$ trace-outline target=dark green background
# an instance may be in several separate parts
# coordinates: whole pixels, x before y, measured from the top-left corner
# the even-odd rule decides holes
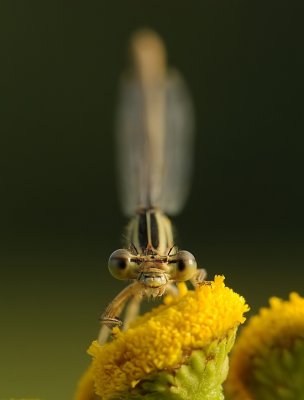
[[[106,267],[109,254],[121,245],[121,232],[126,222],[120,214],[115,185],[113,127],[118,78],[125,65],[126,45],[129,34],[138,27],[149,26],[157,30],[167,42],[170,62],[181,70],[191,90],[196,108],[197,129],[194,184],[186,209],[176,221],[178,245],[193,252],[201,265],[208,269],[210,275],[225,273],[227,284],[245,296],[255,312],[273,294],[286,297],[291,290],[303,291],[303,112],[302,7],[291,1],[149,1],[96,1],[78,2],[1,0],[0,5],[0,78],[1,92],[0,147],[1,183],[0,226],[1,252],[0,399],[26,396],[60,400],[71,399],[76,381],[88,361],[85,350],[98,331],[98,315],[123,285],[110,277]]]

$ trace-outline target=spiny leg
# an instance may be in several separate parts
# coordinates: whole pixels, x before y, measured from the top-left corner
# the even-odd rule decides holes
[[[103,324],[100,330],[98,338],[99,343],[101,344],[105,343],[109,335],[109,330],[115,326],[122,326],[122,321],[118,318],[122,311],[126,303],[131,296],[138,296],[142,291],[142,287],[140,283],[136,281],[121,291],[107,307],[105,311],[101,316],[100,320]]]
[[[125,315],[124,319],[123,330],[127,330],[128,329],[130,324],[139,314],[140,309],[140,305],[143,299],[142,295],[134,295],[134,296],[129,302],[126,307]]]
[[[166,295],[171,295],[169,296],[176,297],[179,293],[179,291],[176,285],[172,283],[168,284],[167,283],[166,291]]]
[[[194,287],[202,285],[204,282],[205,284],[205,279],[207,275],[207,274],[206,270],[201,268],[200,270],[199,268],[193,278],[191,278],[191,282]]]
[[[126,307],[125,315],[124,317],[123,330],[127,330],[132,322],[139,314],[140,309],[140,305],[143,299],[143,293],[142,293],[134,295],[130,300]],[[173,296],[177,296],[178,294],[178,289],[175,285],[171,283],[166,285],[165,293],[170,295]]]
[[[122,326],[122,321],[118,318],[123,310],[123,309],[129,298],[133,296],[130,300],[126,307],[126,310],[123,327],[124,330],[128,329],[130,324],[137,316],[139,314],[140,304],[143,298],[144,291],[141,284],[135,282],[127,287],[115,297],[113,301],[111,302],[102,315],[100,320],[103,324],[99,332],[98,341],[100,344],[104,344],[108,339],[110,333],[110,329],[115,326]],[[174,297],[178,295],[178,289],[174,283],[168,283],[165,288],[164,292]]]
[[[99,331],[98,338],[98,340],[97,338],[99,344],[102,345],[106,343],[110,334],[110,330],[109,329],[106,325],[102,325]]]
[[[108,306],[100,318],[101,322],[109,326],[110,328],[117,325],[122,325],[122,321],[118,318],[124,306],[131,296],[138,295],[142,293],[142,285],[137,281],[128,286],[119,293]]]

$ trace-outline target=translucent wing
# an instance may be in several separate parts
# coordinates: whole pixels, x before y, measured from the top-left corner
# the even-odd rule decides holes
[[[193,149],[194,141],[194,115],[192,102],[187,87],[179,74],[172,72],[168,80],[168,86],[166,98],[166,118],[165,141],[165,163],[163,185],[160,207],[169,215],[174,215],[179,213],[185,204],[190,188],[194,153]]]
[[[124,212],[128,216],[133,215],[137,209],[155,207],[170,215],[178,214],[184,204],[189,190],[193,158],[193,139],[194,123],[192,102],[185,84],[180,75],[175,71],[169,71],[162,80],[145,86],[135,75],[122,81],[121,86],[117,120],[118,163],[120,182],[120,198]]]

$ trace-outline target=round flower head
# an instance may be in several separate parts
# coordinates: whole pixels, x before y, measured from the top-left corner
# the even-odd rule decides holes
[[[185,284],[179,285],[180,292],[178,296],[165,298],[164,304],[138,318],[126,332],[120,332],[116,327],[113,331],[114,339],[102,346],[93,341],[88,353],[93,356],[92,368],[90,373],[95,385],[95,391],[103,400],[114,399],[195,399],[202,398],[212,400],[218,400],[223,399],[222,388],[221,384],[226,377],[228,369],[228,362],[227,355],[233,345],[237,326],[245,320],[243,313],[249,309],[243,298],[224,285],[224,277],[217,276],[214,281],[198,287],[193,291],[187,291]],[[80,396],[76,399],[86,399]]]
[[[287,302],[274,297],[270,299],[270,307],[261,309],[259,315],[252,317],[247,325],[242,331],[234,348],[231,359],[229,375],[225,387],[229,399],[238,400],[274,400],[281,399],[304,400],[304,298],[293,292]]]

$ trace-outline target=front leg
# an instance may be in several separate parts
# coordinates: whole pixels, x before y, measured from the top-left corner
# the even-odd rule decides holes
[[[122,326],[122,321],[118,318],[122,311],[126,303],[130,297],[141,294],[142,290],[142,285],[137,281],[128,286],[120,292],[108,306],[102,315],[100,319],[101,322],[110,328],[117,326]]]
[[[105,343],[109,335],[109,329],[111,329],[115,326],[121,326],[122,322],[119,317],[123,309],[129,298],[133,296],[136,297],[141,296],[142,292],[142,285],[137,281],[128,286],[119,293],[107,307],[103,314],[101,315],[100,320],[103,325],[100,330],[98,338],[99,343],[101,344]]]
[[[200,270],[199,268],[193,278],[191,278],[191,282],[194,287],[202,285],[204,283],[206,276],[207,278],[207,274],[206,270],[201,268]]]
[[[140,310],[140,305],[142,301],[143,297],[142,294],[137,294],[132,297],[126,307],[124,318],[123,329],[124,331],[128,329],[130,325],[136,318],[139,314]]]

